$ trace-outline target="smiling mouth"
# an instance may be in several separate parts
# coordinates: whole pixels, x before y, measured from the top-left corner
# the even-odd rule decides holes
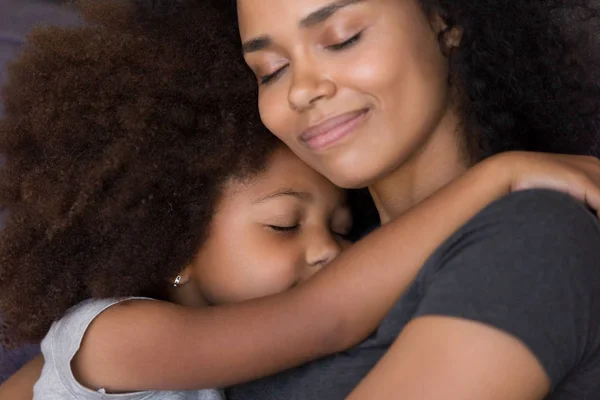
[[[302,133],[300,139],[306,146],[312,150],[321,150],[329,147],[354,132],[363,122],[369,113],[370,108],[365,108],[360,110],[347,113],[334,117],[328,119],[318,124],[311,127]]]

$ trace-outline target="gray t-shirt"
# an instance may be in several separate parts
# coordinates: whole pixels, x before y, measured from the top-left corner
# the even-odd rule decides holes
[[[40,378],[34,387],[34,400],[66,400],[70,399],[85,400],[107,399],[136,400],[224,400],[224,396],[221,391],[216,389],[195,391],[165,392],[141,392],[122,394],[106,394],[103,390],[95,391],[86,388],[79,384],[73,375],[71,368],[71,361],[77,352],[86,331],[90,324],[98,315],[111,306],[130,299],[93,299],[84,302],[70,309],[62,319],[54,323],[42,343],[41,347],[45,362]],[[176,362],[175,356],[172,361]]]
[[[552,382],[552,391],[547,400],[587,400],[600,398],[600,225],[594,215],[582,205],[563,194],[544,190],[534,190],[514,193],[490,205],[448,239],[426,262],[415,281],[372,336],[358,346],[347,351],[274,376],[230,389],[227,394],[230,400],[342,400],[373,367],[393,342],[407,322],[416,317],[428,315],[444,315],[482,322],[494,326],[519,338],[538,358]]]

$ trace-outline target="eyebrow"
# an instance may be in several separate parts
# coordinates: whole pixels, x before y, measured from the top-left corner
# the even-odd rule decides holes
[[[284,196],[288,196],[293,197],[303,202],[307,202],[312,200],[313,196],[309,193],[305,192],[300,192],[290,189],[280,189],[265,195],[252,202],[254,204],[258,204],[263,203],[271,199]]]
[[[243,53],[250,53],[259,51],[269,47],[272,43],[272,39],[267,36],[260,36],[250,40],[243,43],[242,48]]]
[[[329,4],[311,13],[307,16],[301,20],[299,25],[304,28],[308,28],[321,23],[332,17],[335,13],[341,9],[351,5],[365,1],[366,0],[339,0]]]
[[[309,28],[324,22],[335,14],[335,13],[341,9],[354,4],[363,2],[366,0],[338,0],[327,5],[311,13],[299,22],[299,26],[302,28]],[[269,47],[272,43],[272,39],[268,35],[263,35],[247,41],[243,43],[242,48],[243,53],[250,53],[259,51]]]

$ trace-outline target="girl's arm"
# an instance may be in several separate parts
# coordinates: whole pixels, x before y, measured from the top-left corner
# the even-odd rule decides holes
[[[39,355],[25,365],[16,373],[12,376],[0,386],[0,400],[33,400],[33,387],[37,380],[39,379],[44,362],[43,356]]]
[[[479,164],[464,175],[400,217],[361,240],[308,282],[284,293],[235,305],[195,309],[155,301],[137,301],[109,308],[92,323],[74,360],[74,372],[82,384],[94,389],[105,388],[110,392],[142,390],[177,390],[224,387],[278,372],[328,354],[343,350],[355,344],[372,332],[415,277],[420,267],[438,246],[456,230],[491,202],[503,196],[516,187],[551,187],[566,191],[598,208],[600,193],[598,186],[600,171],[599,165],[587,158],[564,156],[528,155],[513,154],[492,158]]]

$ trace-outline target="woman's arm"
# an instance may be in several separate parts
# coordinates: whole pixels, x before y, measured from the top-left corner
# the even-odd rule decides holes
[[[347,400],[364,400],[378,398],[402,398],[414,400],[462,400],[467,399],[490,400],[541,400],[548,394],[550,382],[543,369],[531,351],[515,338],[490,326],[462,319],[436,316],[416,318],[406,326],[394,344],[378,364],[351,394]]]
[[[405,398],[413,400],[456,400],[469,399],[492,400],[541,400],[557,385],[568,384],[560,389],[565,398],[595,398],[600,390],[600,270],[600,225],[586,209],[562,194],[545,191],[530,191],[513,194],[489,207],[461,229],[459,238],[443,248],[431,262],[431,274],[424,284],[424,293],[413,321],[408,324],[389,351],[349,398],[353,400],[379,398]]]
[[[555,156],[513,156],[487,160],[405,214],[360,241],[307,283],[282,294],[235,305],[202,309],[189,309],[166,303],[141,301],[109,308],[91,325],[76,359],[76,372],[81,382],[92,388],[103,387],[111,391],[189,389],[223,387],[275,373],[325,355],[348,348],[372,332],[414,278],[422,264],[445,239],[492,201],[508,193],[514,185],[526,185],[528,181],[519,179],[525,176],[533,179],[536,186],[560,184],[562,189],[584,197],[590,204],[599,204],[598,186],[590,180],[598,181],[599,167],[587,159]]]
[[[39,379],[44,362],[43,356],[39,355],[21,368],[18,372],[13,375],[0,386],[0,400],[33,400],[33,387],[37,380]]]

